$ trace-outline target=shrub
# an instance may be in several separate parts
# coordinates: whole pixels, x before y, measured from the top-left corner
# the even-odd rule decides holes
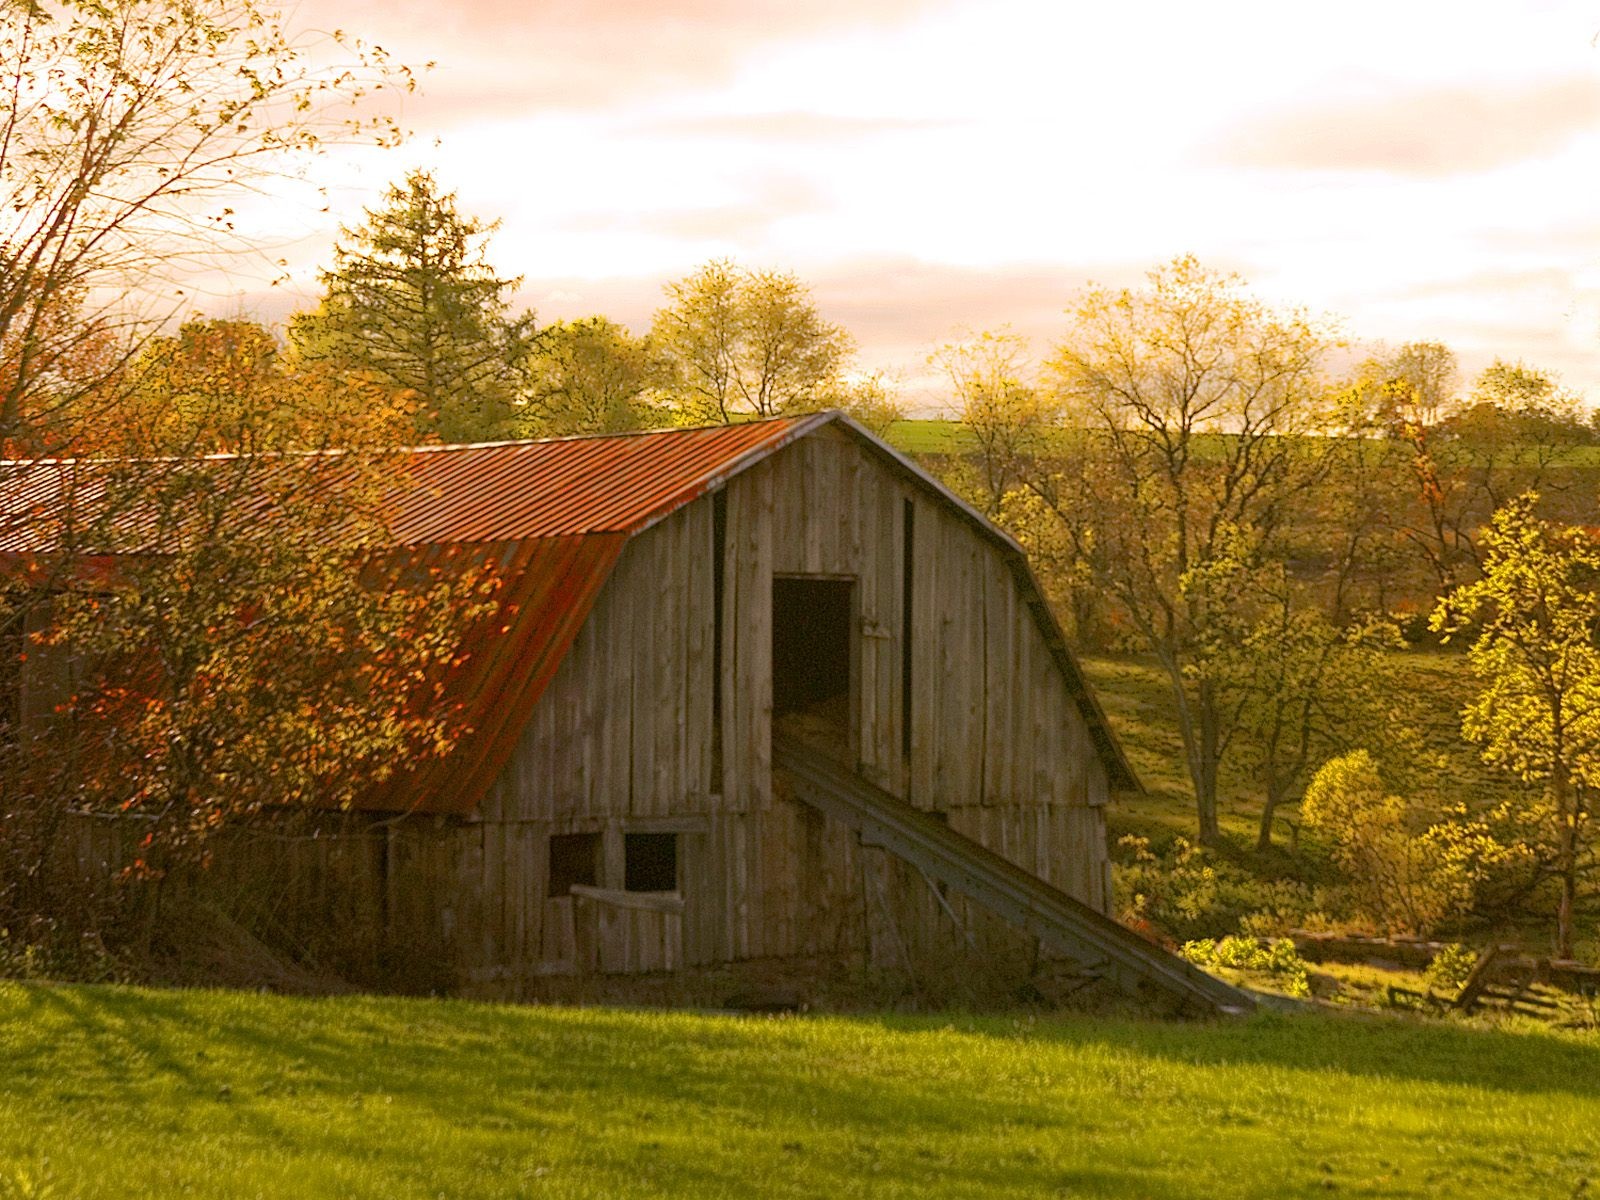
[[[1306,996],[1310,994],[1307,965],[1299,955],[1293,942],[1286,938],[1268,939],[1240,936],[1228,936],[1219,940],[1205,939],[1185,943],[1180,952],[1186,959],[1208,970],[1224,968],[1269,976],[1289,995]]]
[[[1166,851],[1156,852],[1147,838],[1131,835],[1119,839],[1119,862],[1115,877],[1119,920],[1132,926],[1146,928],[1177,941],[1222,937],[1248,925],[1251,933],[1278,931],[1316,921],[1316,898],[1308,886],[1290,881],[1264,879],[1227,862],[1206,849],[1178,837]]]
[[[1435,816],[1428,808],[1388,791],[1372,757],[1363,749],[1328,761],[1311,781],[1300,811],[1305,825],[1326,837],[1357,914],[1391,933],[1426,934],[1470,910],[1478,887],[1495,868],[1515,860],[1524,850],[1497,842],[1485,821],[1471,818],[1460,807]]]
[[[1460,944],[1449,944],[1437,953],[1425,971],[1424,978],[1427,985],[1431,990],[1454,993],[1458,991],[1466,982],[1478,960],[1478,955],[1469,948]]]

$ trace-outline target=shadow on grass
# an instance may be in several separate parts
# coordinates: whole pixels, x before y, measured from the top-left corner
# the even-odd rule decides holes
[[[374,997],[273,1001],[242,993],[188,993],[109,988],[26,986],[12,991],[26,1006],[69,1024],[93,1045],[96,1059],[113,1079],[151,1066],[204,1087],[206,1076],[186,1042],[203,1036],[262,1057],[302,1064],[308,1084],[336,1080],[370,1090],[408,1092],[437,1074],[455,1074],[479,1061],[495,1075],[513,1075],[533,1086],[586,1087],[616,1067],[619,1050],[635,1057],[659,1098],[683,1098],[710,1057],[741,1052],[754,1042],[774,1048],[803,1037],[812,1020],[723,1019],[691,1022],[685,1013],[486,1005],[463,1001],[411,1001]],[[818,1018],[838,1025],[860,1024],[896,1035],[948,1030],[963,1035],[1105,1049],[1193,1066],[1247,1065],[1523,1093],[1600,1097],[1600,1038],[1529,1031],[1484,1029],[1397,1017],[1261,1014],[1248,1020],[1199,1023],[1065,1017],[1018,1021],[1006,1018],[895,1015]],[[14,1066],[26,1063],[28,1054],[13,1045]],[[34,1045],[33,1056],[44,1062],[51,1048]]]
[[[995,1148],[1060,1130],[1086,1135],[1078,1113],[1057,1113],[1030,1096],[991,1098],[980,1106],[917,1066],[922,1049],[901,1033],[869,1022],[698,1018],[690,1014],[502,1007],[461,1002],[376,999],[286,1000],[242,994],[32,986],[0,990],[0,1044],[18,1052],[0,1066],[0,1091],[10,1087],[24,1066],[48,1109],[64,1098],[37,1071],[50,1066],[78,1093],[67,1100],[76,1121],[98,1113],[120,1125],[160,1122],[172,1138],[197,1125],[230,1138],[229,1155],[330,1156],[365,1164],[392,1182],[426,1175],[442,1126],[459,1156],[485,1155],[485,1170],[511,1146],[547,1145],[555,1158],[575,1161],[564,1140],[579,1137],[583,1167],[613,1181],[658,1168],[673,1195],[725,1194],[727,1179],[771,1176],[772,1194],[856,1194],[881,1169],[900,1186],[966,1194],[1042,1194],[1091,1182],[1038,1150],[997,1163],[986,1153],[944,1151],[978,1141]],[[396,1124],[368,1124],[349,1111],[350,1100],[392,1098],[396,1119],[431,1136],[396,1139]],[[1131,1177],[1110,1194],[1169,1199],[1158,1180]],[[296,1114],[299,1108],[332,1114],[326,1126]]]
[[[1477,1028],[1396,1016],[1262,1013],[1246,1020],[1196,1023],[1065,1018],[1020,1024],[976,1018],[957,1027],[976,1035],[1101,1049],[1193,1067],[1248,1066],[1534,1095],[1600,1098],[1600,1038],[1583,1035]],[[908,1028],[896,1017],[881,1018],[888,1028]]]

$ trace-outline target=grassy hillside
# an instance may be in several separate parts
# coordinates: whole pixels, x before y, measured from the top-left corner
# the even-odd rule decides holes
[[[1182,746],[1166,677],[1152,659],[1084,656],[1082,664],[1148,794],[1121,798],[1112,815],[1120,831],[1141,833],[1160,841],[1175,835],[1192,836],[1195,826],[1193,791],[1184,766]],[[1445,766],[1445,791],[1478,800],[1507,786],[1504,780],[1482,767],[1473,748],[1460,737],[1460,710],[1474,685],[1461,654],[1435,650],[1409,650],[1396,654],[1391,662],[1407,700],[1407,718],[1422,732],[1429,748],[1442,756]],[[1253,845],[1260,806],[1259,791],[1248,775],[1223,778],[1221,818],[1224,829],[1246,845]],[[1280,824],[1280,837],[1287,834],[1286,824]]]
[[[966,452],[974,448],[971,437],[958,422],[942,419],[906,419],[894,422],[886,432],[886,439],[896,448],[910,455],[952,455]]]
[[[593,1197],[674,1196],[1290,1197],[1297,1196],[1579,1196],[1600,1160],[1600,1045],[1586,1035],[1501,1031],[1319,1016],[1269,1017],[1222,1025],[955,1019],[746,1019],[685,1014],[499,1007],[440,1001],[288,998],[0,983],[0,1196]]]

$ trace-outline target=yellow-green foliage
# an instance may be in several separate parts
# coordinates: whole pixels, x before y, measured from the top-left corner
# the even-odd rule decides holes
[[[1464,986],[1479,957],[1470,948],[1459,944],[1451,944],[1442,948],[1428,965],[1424,978],[1429,987],[1445,992],[1454,992]]]
[[[1483,687],[1462,713],[1462,734],[1480,747],[1485,762],[1529,782],[1562,781],[1600,784],[1600,650],[1594,639],[1595,620],[1600,614],[1600,547],[1587,529],[1541,521],[1536,517],[1537,496],[1527,494],[1499,509],[1482,539],[1487,552],[1484,578],[1447,596],[1431,619],[1434,628],[1448,635],[1470,637],[1468,661]]]
[[[1246,926],[1253,932],[1273,932],[1319,922],[1311,888],[1293,881],[1264,879],[1181,837],[1158,854],[1145,836],[1127,835],[1118,840],[1119,861],[1115,874],[1118,915],[1124,922],[1180,941],[1216,937]]]
[[[1310,988],[1306,964],[1297,951],[1293,941],[1287,938],[1264,939],[1230,935],[1219,940],[1205,939],[1188,942],[1181,948],[1183,956],[1198,965],[1211,970],[1222,968],[1269,976],[1290,995],[1309,996]]]
[[[1300,810],[1305,825],[1326,837],[1342,871],[1357,913],[1390,932],[1425,933],[1467,912],[1479,884],[1492,868],[1517,856],[1519,852],[1496,841],[1485,821],[1470,818],[1458,808],[1436,818],[1424,807],[1388,791],[1370,753],[1362,749],[1328,761],[1311,781]]]
[[[1575,908],[1590,825],[1585,788],[1600,784],[1600,648],[1595,645],[1595,629],[1600,620],[1600,544],[1589,529],[1539,519],[1538,496],[1530,492],[1497,510],[1481,540],[1485,553],[1482,578],[1445,596],[1432,618],[1432,627],[1450,636],[1470,635],[1469,660],[1482,688],[1462,713],[1462,733],[1480,747],[1484,762],[1526,782],[1542,784],[1545,804],[1533,814],[1556,849],[1551,867],[1561,884],[1556,943],[1558,956],[1572,956]]]

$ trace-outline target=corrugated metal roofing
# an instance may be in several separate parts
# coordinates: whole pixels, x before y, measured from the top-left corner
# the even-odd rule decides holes
[[[1137,789],[1138,783],[1044,601],[1019,546],[918,467],[846,418],[832,413],[727,426],[533,442],[419,448],[409,453],[405,479],[395,497],[392,540],[426,565],[465,543],[477,546],[496,563],[502,582],[498,605],[466,639],[472,650],[448,682],[445,702],[457,707],[469,730],[452,755],[398,773],[363,806],[375,809],[467,814],[475,809],[513,753],[520,734],[630,538],[791,442],[827,424],[837,423],[859,439],[884,462],[964,513],[983,535],[1000,544],[1076,699],[1114,782]],[[68,496],[78,508],[94,507],[94,463],[21,463],[0,474],[0,555],[15,558],[49,553],[52,515],[60,516]]]
[[[393,452],[398,481],[389,518],[393,541],[400,545],[497,542],[601,533],[633,534],[697,497],[748,462],[758,460],[827,418],[822,414],[714,427],[541,441],[429,447]],[[86,528],[114,490],[133,495],[177,472],[204,471],[227,486],[235,464],[248,464],[236,476],[246,488],[264,482],[303,479],[312,487],[337,488],[341,475],[339,454],[277,455],[273,471],[263,471],[259,461],[230,456],[114,463],[92,460],[49,460],[0,464],[0,553],[47,553],[64,544],[62,529],[69,521]],[[151,515],[135,500],[116,513],[112,552],[133,548],[159,553],[160,545],[143,545]]]
[[[399,504],[395,525],[396,540],[407,545],[441,542],[501,541],[602,533],[633,534],[710,489],[749,461],[756,461],[819,423],[819,417],[770,420],[709,428],[658,431],[612,436],[420,449],[412,462],[413,478]]]
[[[484,544],[504,581],[496,608],[463,638],[470,651],[448,680],[443,702],[457,709],[468,730],[451,755],[404,767],[358,805],[373,810],[466,813],[474,810],[511,757],[537,703],[575,639],[628,539],[623,533],[597,533]],[[424,566],[434,565],[448,553],[440,542],[418,551]]]

